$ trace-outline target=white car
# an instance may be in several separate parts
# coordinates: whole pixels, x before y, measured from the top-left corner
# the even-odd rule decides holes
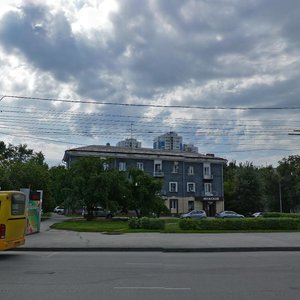
[[[257,217],[263,217],[263,212],[255,212],[257,213],[253,213],[251,216],[256,218]]]
[[[54,213],[60,214],[64,214],[64,207],[62,206],[58,206],[54,208]]]

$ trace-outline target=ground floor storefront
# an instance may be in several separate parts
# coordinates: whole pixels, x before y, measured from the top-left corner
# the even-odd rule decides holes
[[[224,210],[224,197],[218,197],[208,196],[206,197],[182,197],[184,198],[176,197],[165,198],[165,204],[170,210],[171,214],[179,214],[188,212],[192,210],[205,210],[208,217],[214,217],[216,213],[220,212]]]

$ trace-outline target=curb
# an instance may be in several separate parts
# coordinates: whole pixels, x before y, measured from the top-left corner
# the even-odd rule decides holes
[[[28,252],[30,251],[41,252],[150,252],[173,253],[210,253],[233,252],[293,252],[300,251],[300,246],[298,247],[229,247],[207,248],[171,248],[149,247],[93,247],[89,248],[83,247],[45,247],[31,247],[17,248],[10,251]]]

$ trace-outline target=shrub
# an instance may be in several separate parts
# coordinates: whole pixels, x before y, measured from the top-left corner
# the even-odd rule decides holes
[[[128,221],[128,227],[131,229],[139,229],[141,228],[140,219],[136,218],[130,218]]]
[[[263,213],[263,217],[268,218],[283,218],[281,217],[288,218],[300,218],[300,213],[288,213],[272,212],[265,212],[267,213]]]
[[[156,229],[163,230],[165,227],[165,221],[157,218],[153,218],[143,217],[139,219],[137,218],[132,218],[128,220],[128,225],[130,229]]]
[[[237,230],[295,230],[300,229],[300,220],[293,218],[253,218],[249,219],[224,219],[202,220],[191,220],[183,219],[179,221],[179,227],[183,230],[228,230],[232,231]]]

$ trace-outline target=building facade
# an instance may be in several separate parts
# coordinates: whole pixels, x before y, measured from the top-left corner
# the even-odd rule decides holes
[[[141,148],[142,145],[141,142],[140,142],[133,138],[127,138],[127,139],[120,141],[116,144],[117,147],[134,148]]]
[[[180,151],[183,149],[182,138],[183,137],[179,136],[176,132],[168,132],[168,133],[161,135],[157,137],[153,140],[153,149],[167,150],[172,151]]]
[[[183,144],[183,151],[189,152],[193,152],[198,153],[198,147],[197,147],[192,144]]]
[[[105,159],[110,157],[110,162],[108,167],[116,169],[120,171],[126,171],[130,168],[137,168],[155,177],[163,179],[163,187],[161,193],[166,205],[170,210],[172,214],[180,214],[195,209],[204,209],[208,216],[214,216],[216,212],[224,210],[223,170],[223,166],[226,160],[222,158],[216,157],[212,154],[206,155],[191,152],[175,151],[177,152],[152,149],[140,148],[129,148],[110,146],[88,146],[66,150],[63,159],[68,167],[78,158],[91,156]]]

